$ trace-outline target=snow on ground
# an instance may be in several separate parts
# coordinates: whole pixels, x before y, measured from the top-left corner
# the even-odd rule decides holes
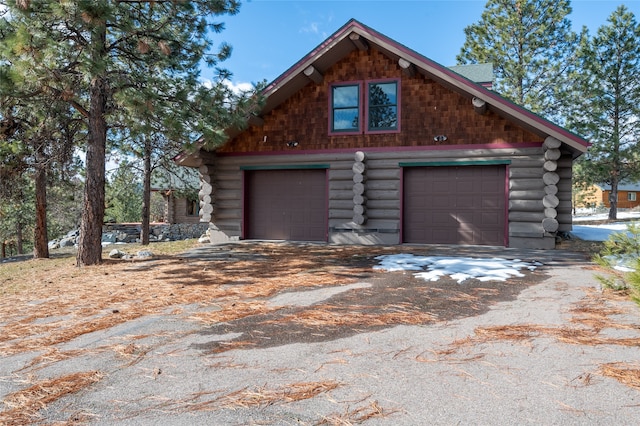
[[[411,254],[376,256],[380,263],[373,268],[390,271],[415,271],[415,276],[429,281],[437,281],[440,277],[448,276],[460,283],[467,279],[473,278],[483,281],[504,281],[512,277],[520,277],[524,275],[519,271],[525,269],[534,270],[540,263],[526,263],[517,259],[513,260],[498,258],[484,259],[480,258],[462,257],[420,256]],[[605,223],[600,225],[576,225],[582,221],[589,221],[606,220],[609,212],[594,214],[587,212],[583,212],[573,218],[574,222],[572,236],[586,241],[606,241],[613,232],[625,232],[628,222]],[[640,212],[619,211],[618,219],[640,219]],[[627,259],[621,259],[617,263],[616,269],[627,271],[633,270],[628,266],[632,263]]]
[[[580,214],[573,217],[573,229],[570,234],[576,238],[587,241],[606,241],[613,232],[625,232],[628,222],[623,222],[605,223],[598,225],[577,225],[581,222],[586,221],[607,220],[608,216],[608,212],[603,213],[591,214]],[[640,219],[640,212],[628,211],[619,211],[617,216],[619,220],[628,219]]]
[[[449,276],[460,284],[467,279],[474,278],[480,281],[505,281],[513,276],[518,277],[524,276],[519,270],[524,268],[532,270],[543,264],[537,262],[531,263],[523,262],[519,259],[511,260],[496,258],[484,259],[467,257],[421,256],[410,254],[399,254],[395,255],[386,255],[375,257],[381,262],[373,268],[389,271],[421,271],[413,274],[417,277],[429,281],[436,281],[444,276]]]

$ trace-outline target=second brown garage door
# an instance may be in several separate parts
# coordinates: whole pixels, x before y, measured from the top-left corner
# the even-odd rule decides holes
[[[407,243],[485,245],[506,245],[505,235],[506,197],[505,186],[506,166],[501,165],[479,166],[405,167],[403,177],[403,241]]]
[[[246,171],[245,178],[245,223],[246,227],[245,238],[254,239],[268,239],[298,241],[327,241],[327,212],[326,169],[306,169],[304,170],[268,170]]]

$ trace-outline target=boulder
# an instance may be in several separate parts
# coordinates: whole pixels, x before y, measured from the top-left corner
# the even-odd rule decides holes
[[[66,237],[60,240],[59,245],[59,247],[73,247],[76,243],[76,237],[74,236],[70,237]]]
[[[147,250],[140,250],[142,251],[138,251],[136,255],[136,258],[141,259],[149,259],[153,257],[153,253],[151,251]]]
[[[116,259],[120,259],[125,257],[126,255],[127,254],[117,249],[112,249],[109,254],[109,258]]]

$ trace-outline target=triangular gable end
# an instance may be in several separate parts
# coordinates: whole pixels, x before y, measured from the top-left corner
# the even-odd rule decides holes
[[[367,50],[371,44],[397,63],[407,73],[419,72],[448,88],[472,99],[474,103],[488,108],[503,117],[544,138],[551,136],[567,145],[574,153],[574,158],[585,152],[590,145],[586,140],[489,90],[483,82],[475,82],[461,74],[456,67],[448,68],[414,51],[357,21],[352,19],[308,54],[269,84],[263,93],[266,99],[265,104],[259,115],[264,115],[278,106],[312,81],[318,83],[322,81],[324,73],[333,65],[356,49]],[[232,138],[241,132],[229,130],[229,134]]]

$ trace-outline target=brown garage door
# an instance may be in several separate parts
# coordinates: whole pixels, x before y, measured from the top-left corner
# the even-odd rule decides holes
[[[247,227],[245,238],[256,239],[269,239],[299,241],[327,241],[326,169],[310,169],[308,170],[269,170],[247,171],[245,177],[246,190],[245,211],[245,223]]]
[[[407,243],[490,245],[506,245],[505,234],[505,205],[506,201],[505,186],[506,166],[502,165],[479,166],[408,167],[404,169],[403,208],[403,241]]]

